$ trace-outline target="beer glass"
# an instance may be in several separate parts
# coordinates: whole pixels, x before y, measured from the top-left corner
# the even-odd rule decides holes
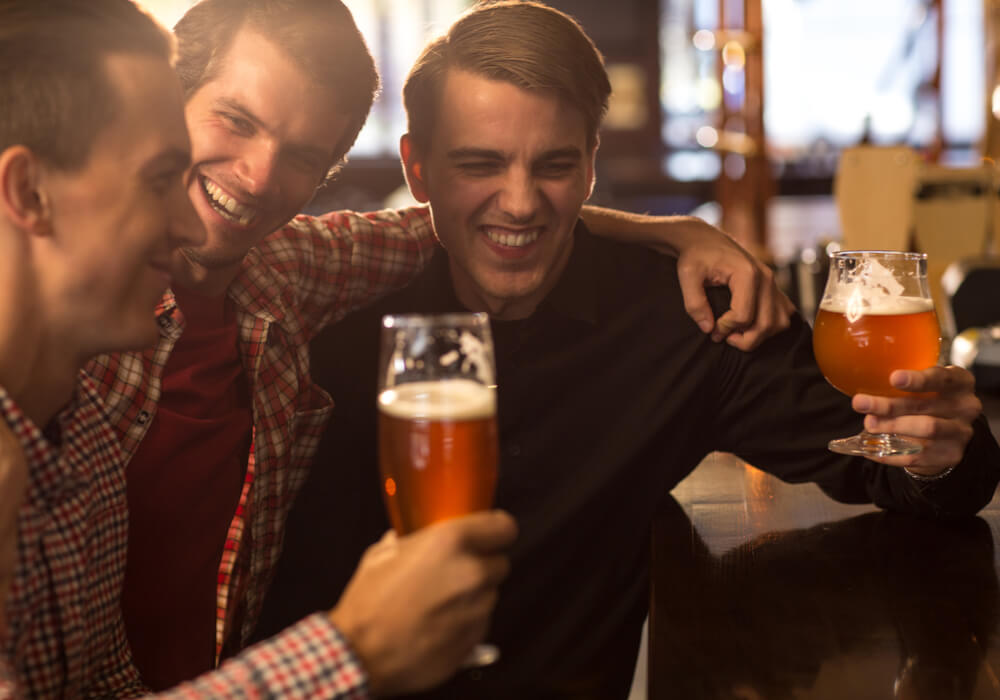
[[[831,255],[829,276],[814,324],[813,344],[816,360],[825,377],[835,388],[849,396],[859,393],[894,397],[915,395],[890,386],[889,375],[896,369],[922,370],[937,364],[940,350],[940,334],[927,281],[927,260],[924,254],[889,251],[841,251]],[[856,436],[831,441],[828,446],[833,452],[870,457],[881,457],[914,454],[923,449],[920,443],[894,434],[862,432]]]
[[[497,477],[498,451],[494,353],[488,316],[484,313],[455,313],[439,315],[388,315],[383,317],[378,385],[379,459],[383,495],[392,524],[397,532],[405,535],[428,524],[492,507]],[[498,650],[493,645],[479,644],[465,665],[484,666],[498,659]]]

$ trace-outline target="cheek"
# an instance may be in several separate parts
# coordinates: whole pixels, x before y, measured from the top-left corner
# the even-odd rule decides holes
[[[554,209],[563,217],[575,219],[587,197],[589,188],[585,180],[575,180],[567,183],[554,183],[544,189],[547,199],[551,202]]]

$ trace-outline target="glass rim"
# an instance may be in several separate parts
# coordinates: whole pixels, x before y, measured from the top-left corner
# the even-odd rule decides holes
[[[869,255],[887,257],[893,257],[910,261],[927,260],[927,254],[923,253],[908,251],[904,251],[865,249],[856,249],[852,250],[842,250],[830,253],[830,259],[860,257],[864,255]]]
[[[409,328],[442,325],[458,325],[462,323],[488,323],[488,314],[484,312],[447,312],[443,313],[415,313],[387,314],[382,317],[382,328]]]

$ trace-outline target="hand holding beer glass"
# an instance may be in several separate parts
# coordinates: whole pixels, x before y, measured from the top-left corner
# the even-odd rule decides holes
[[[923,370],[937,364],[940,350],[940,334],[927,281],[925,254],[885,251],[843,251],[832,254],[828,280],[814,325],[813,336],[814,353],[820,369],[833,387],[850,396],[860,393],[892,397],[913,396],[890,385],[889,375],[896,369]],[[829,449],[838,453],[871,457],[882,457],[914,454],[922,450],[921,443],[893,434],[862,431],[858,436],[830,441]]]
[[[394,529],[404,535],[432,523],[492,507],[497,477],[498,449],[496,410],[494,353],[488,317],[486,313],[458,313],[439,315],[386,315],[382,324],[378,402],[379,416],[379,459],[384,498]],[[477,666],[493,663],[500,654],[493,645],[481,644],[475,648],[466,665]]]

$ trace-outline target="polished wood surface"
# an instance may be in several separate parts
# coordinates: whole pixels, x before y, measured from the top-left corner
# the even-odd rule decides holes
[[[873,506],[837,504],[812,484],[787,485],[727,454],[710,455],[675,491],[654,527],[649,648],[649,697],[694,700],[713,698],[921,699],[1000,698],[1000,602],[997,579],[998,556],[993,543],[1000,530],[1000,497],[977,517],[954,523],[938,523],[881,511]]]

